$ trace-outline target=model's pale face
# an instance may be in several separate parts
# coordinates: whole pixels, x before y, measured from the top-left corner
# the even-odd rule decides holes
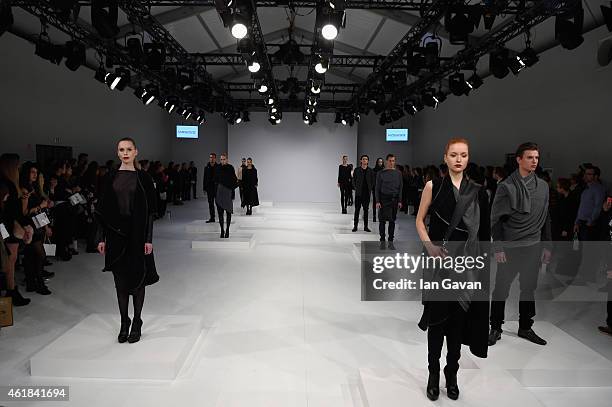
[[[342,159],[342,163],[343,165],[347,165],[348,161],[348,157],[343,157]]]
[[[220,157],[220,161],[222,165],[226,165],[227,163],[227,157],[223,155]]]
[[[455,143],[450,145],[448,151],[444,156],[444,160],[448,167],[450,172],[459,173],[464,171],[469,161],[468,145],[464,143]]]
[[[394,169],[396,164],[396,158],[394,157],[390,157],[387,161],[387,168],[392,169]]]
[[[369,161],[368,157],[362,157],[361,160],[361,166],[365,168],[366,167],[368,166]]]
[[[38,170],[35,168],[31,168],[30,170],[30,174],[29,179],[30,177],[30,182],[34,182],[37,180],[38,176]]]
[[[209,163],[211,164],[215,164],[216,162],[216,156],[212,155],[210,155],[209,158]]]
[[[134,145],[134,144],[129,141],[121,141],[118,145],[118,151],[117,149],[119,159],[121,160],[122,164],[129,165],[133,165],[136,158],[138,154],[138,151]]]
[[[517,157],[517,161],[519,168],[525,172],[534,172],[537,168],[539,161],[539,152],[536,150],[527,150],[523,152],[522,157]]]
[[[378,160],[377,161],[377,165],[379,166],[383,166],[383,161],[384,160],[380,159]]]

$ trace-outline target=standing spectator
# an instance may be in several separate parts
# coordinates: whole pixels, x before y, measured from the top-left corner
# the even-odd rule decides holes
[[[191,190],[191,194],[193,195],[193,199],[197,199],[197,168],[195,165],[194,161],[190,161],[188,169],[190,186]]]
[[[209,161],[206,166],[204,171],[203,182],[203,189],[207,196],[209,211],[210,216],[206,223],[215,223],[215,199],[217,186],[215,181],[216,177],[216,173],[218,166],[216,160],[217,156],[215,152],[209,154]]]

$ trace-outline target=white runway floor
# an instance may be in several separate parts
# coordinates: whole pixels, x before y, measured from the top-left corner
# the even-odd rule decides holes
[[[608,407],[612,398],[612,338],[598,333],[596,327],[605,321],[605,303],[538,303],[535,329],[551,342],[548,347],[539,347],[517,338],[512,323],[505,325],[509,332],[491,351],[489,359],[479,360],[463,350],[459,380],[462,392],[457,403],[447,399],[443,387],[439,401],[432,403],[425,398],[426,372],[426,335],[416,327],[422,305],[408,302],[360,302],[360,271],[353,238],[345,235],[352,215],[339,215],[338,204],[277,204],[259,207],[250,220],[236,212],[229,237],[253,235],[250,247],[206,248],[206,241],[219,241],[218,230],[188,229],[193,221],[208,218],[206,199],[198,199],[180,207],[170,206],[172,217],[156,222],[154,247],[160,282],[148,288],[145,302],[142,344],[115,344],[126,350],[174,333],[164,331],[154,319],[193,316],[202,319],[202,331],[174,380],[69,378],[65,377],[31,376],[30,360],[52,343],[66,352],[67,337],[87,326],[97,314],[117,316],[115,326],[105,318],[103,327],[94,332],[102,350],[116,339],[119,324],[112,275],[101,272],[102,257],[82,252],[69,263],[56,263],[48,269],[57,273],[50,282],[51,296],[30,295],[31,305],[15,309],[15,326],[0,330],[0,385],[70,385],[70,401],[53,405],[88,406],[315,407],[380,407],[436,405],[451,406],[487,406]],[[416,239],[414,217],[401,214],[395,240]],[[506,315],[516,318],[516,295],[512,295]],[[75,357],[65,354],[57,359],[58,370]],[[141,348],[125,355],[143,359]],[[80,343],[81,354],[92,345]],[[198,250],[191,249],[194,241],[201,242]],[[372,225],[373,236],[377,231],[377,224]]]

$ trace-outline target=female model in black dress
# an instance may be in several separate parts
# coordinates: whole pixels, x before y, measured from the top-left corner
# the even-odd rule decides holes
[[[138,153],[134,140],[125,137],[118,142],[118,155],[121,161],[120,168],[110,173],[103,188],[104,192],[96,210],[99,227],[98,242],[98,251],[106,256],[104,271],[113,271],[121,320],[121,326],[118,338],[119,343],[127,342],[132,343],[139,341],[143,322],[141,316],[145,294],[145,287],[158,281],[153,254],[152,233],[154,216],[156,212],[156,199],[154,183],[148,173],[136,168],[137,164],[135,160]],[[128,314],[129,294],[133,295],[134,319],[132,324]]]
[[[490,229],[488,197],[484,188],[463,174],[469,159],[467,139],[451,139],[447,144],[444,159],[449,168],[449,175],[426,183],[416,219],[416,229],[430,257],[459,256],[482,256],[488,249],[487,244],[490,240]],[[431,278],[436,272],[435,278],[464,276],[472,281],[478,279],[484,289],[472,292],[461,291],[435,298],[424,293],[424,311],[418,327],[428,332],[428,362],[429,378],[427,386],[427,397],[431,400],[436,400],[439,395],[440,366],[439,361],[445,336],[447,344],[447,364],[444,370],[446,380],[447,396],[455,401],[459,395],[457,381],[461,344],[469,345],[471,353],[478,357],[486,358],[488,346],[488,267],[484,263],[486,268],[457,274],[452,270],[424,270],[423,279]],[[430,215],[429,230],[425,225],[425,216]],[[447,248],[439,244],[446,241],[450,243]],[[432,295],[440,295],[440,291]]]

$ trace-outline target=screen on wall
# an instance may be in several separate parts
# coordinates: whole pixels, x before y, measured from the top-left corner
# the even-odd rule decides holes
[[[176,128],[176,138],[197,139],[198,137],[198,126],[193,126],[177,125]]]
[[[389,142],[395,141],[406,142],[408,141],[408,129],[397,129],[393,128],[391,129],[386,129],[386,141]]]

